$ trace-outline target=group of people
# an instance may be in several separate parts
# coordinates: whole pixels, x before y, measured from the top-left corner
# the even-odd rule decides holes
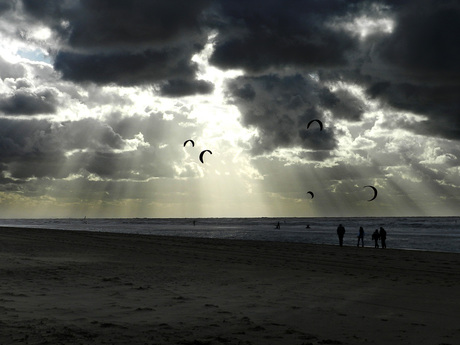
[[[380,239],[382,248],[385,249],[386,247],[386,230],[382,227],[381,226],[379,231],[379,229],[376,229],[372,235],[372,239],[373,239],[375,244],[375,248],[379,248],[378,240],[379,241]]]
[[[386,248],[386,230],[382,227],[381,226],[379,231],[377,228],[372,235],[372,240],[374,240],[375,248],[379,248],[379,241],[380,239],[381,246],[382,248]],[[339,240],[339,245],[343,247],[343,240],[345,233],[345,227],[341,224],[340,223],[337,229],[337,233]],[[363,228],[362,225],[359,229],[358,236],[357,235],[358,240],[357,244],[358,248],[360,245],[360,243],[363,248],[364,246],[364,237],[365,233]]]

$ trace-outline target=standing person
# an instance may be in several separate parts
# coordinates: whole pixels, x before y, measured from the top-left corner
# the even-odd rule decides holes
[[[386,247],[386,230],[382,227],[380,227],[380,231],[379,233],[381,241],[382,247],[382,249],[385,249]]]
[[[364,230],[362,226],[359,229],[358,238],[358,242],[357,244],[358,248],[361,240],[361,246],[364,247],[364,241],[363,243],[364,237]]]
[[[345,229],[342,224],[339,224],[338,228],[337,229],[337,233],[339,240],[340,247],[341,246],[343,246],[343,238],[345,233]]]
[[[372,238],[375,242],[375,248],[379,248],[379,246],[378,241],[380,237],[378,229],[376,229],[372,235]]]
[[[278,221],[275,227],[275,229],[280,229],[280,222]]]

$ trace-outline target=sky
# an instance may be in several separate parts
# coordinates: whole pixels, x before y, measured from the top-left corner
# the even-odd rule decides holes
[[[456,0],[361,1],[355,0],[179,0],[0,0],[0,218],[73,217],[242,217],[459,216],[460,203],[460,3]],[[374,186],[379,193],[373,201],[373,190],[365,186]]]

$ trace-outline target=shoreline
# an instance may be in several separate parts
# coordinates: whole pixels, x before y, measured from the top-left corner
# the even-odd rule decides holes
[[[312,246],[319,246],[338,247],[338,244],[318,243],[312,243],[296,241],[288,241],[290,240],[280,241],[267,239],[267,240],[248,239],[230,238],[206,237],[179,235],[170,235],[148,234],[136,233],[103,231],[99,230],[87,230],[59,229],[39,227],[16,226],[4,225],[0,225],[0,231],[3,229],[37,230],[67,232],[72,232],[86,234],[98,234],[119,235],[130,236],[151,237],[187,239],[207,240],[232,241],[270,243],[277,243],[298,244]],[[364,249],[381,250],[419,252],[455,254],[460,256],[460,252],[412,248],[395,248],[389,247],[385,249],[379,248],[374,248],[373,244],[364,245]],[[350,248],[357,248],[357,246],[344,243],[343,247]],[[335,237],[335,234],[331,233],[331,237]],[[372,240],[368,240],[369,243],[372,243]]]
[[[219,239],[30,228],[0,227],[0,274],[3,279],[0,289],[0,343],[17,344],[63,343],[68,344],[90,343],[95,344],[241,344],[386,344],[393,343],[422,344],[455,344],[460,342],[460,327],[457,323],[460,306],[460,256],[456,253],[346,246],[229,239]]]

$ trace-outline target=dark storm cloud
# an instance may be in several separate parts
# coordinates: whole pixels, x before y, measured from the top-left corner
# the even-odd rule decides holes
[[[203,34],[200,24],[202,11],[209,5],[210,0],[198,0],[194,1],[182,0],[159,1],[155,0],[135,0],[131,1],[117,0],[83,0],[76,2],[70,2],[51,0],[46,0],[38,2],[34,0],[23,0],[25,10],[36,19],[48,22],[66,39],[71,47],[78,48],[91,49],[128,47],[134,48],[147,45],[168,45],[172,42],[193,38],[196,43],[202,42]],[[61,25],[63,21],[67,21],[65,25]]]
[[[331,91],[306,73],[323,71],[335,71],[348,68],[350,57],[359,47],[359,43],[355,37],[331,24],[336,18],[349,15],[350,11],[361,11],[363,2],[359,1],[346,2],[340,1],[267,1],[262,7],[258,1],[222,1],[217,22],[219,33],[216,38],[215,49],[210,59],[212,64],[225,69],[243,69],[248,76],[239,78],[229,84],[229,94],[242,113],[242,125],[258,129],[258,137],[252,144],[254,154],[270,152],[278,148],[296,146],[312,150],[328,151],[337,147],[331,123],[326,123],[326,129],[320,133],[306,129],[308,122],[315,118],[324,119],[323,112],[330,111],[334,117],[359,122],[364,111],[364,104],[346,90]],[[314,157],[320,160],[330,157],[330,153],[323,153]],[[288,75],[291,69],[299,70],[299,74]]]
[[[0,161],[7,167],[3,171],[8,171],[12,177],[21,179],[32,177],[65,177],[60,174],[60,166],[65,160],[63,153],[59,147],[59,142],[51,140],[51,127],[49,122],[36,120],[10,120],[4,118],[0,120]]]
[[[229,84],[229,92],[242,113],[242,124],[259,129],[259,141],[254,143],[256,152],[299,144],[301,138],[303,147],[330,149],[335,145],[326,146],[307,141],[305,129],[298,129],[299,135],[294,135],[294,127],[300,124],[307,111],[315,112],[321,119],[321,112],[327,110],[336,118],[359,122],[367,107],[345,87],[332,90],[325,86],[339,82],[355,84],[365,89],[369,97],[391,108],[426,116],[427,120],[416,126],[402,121],[401,126],[425,135],[432,135],[460,140],[460,124],[458,118],[460,111],[458,96],[460,88],[460,4],[456,1],[443,1],[425,0],[400,3],[391,1],[377,3],[332,1],[267,1],[262,7],[257,1],[223,1],[215,22],[220,31],[216,39],[215,50],[210,60],[215,65],[225,69],[244,69],[246,77]],[[283,76],[294,68],[305,76],[309,73],[316,73],[318,84],[306,87],[312,89],[306,92],[311,106],[295,113],[290,113],[291,102],[276,103],[277,97],[286,98],[289,91],[292,99],[296,99],[295,81],[291,86]],[[393,32],[387,33],[372,33],[360,41],[358,33],[345,30],[339,23],[345,21],[351,24],[357,17],[372,20],[373,16],[394,20]],[[251,75],[271,84],[281,83],[270,91],[266,90],[264,102],[260,101],[258,89],[251,80]],[[280,76],[276,81],[273,75]]]
[[[357,121],[361,120],[361,117],[364,112],[365,107],[362,101],[360,100],[347,90],[345,89],[340,89],[332,93],[328,88],[322,88],[319,92],[319,99],[322,105],[326,108],[330,110],[333,114],[335,118],[339,118],[346,119],[350,121]]]
[[[30,14],[40,21],[55,21],[57,22],[61,13],[60,9],[61,5],[58,1],[52,0],[43,0],[38,2],[33,0],[22,0],[23,5],[26,12]]]
[[[13,0],[0,0],[0,15],[1,15],[6,12],[12,10],[14,7],[15,1]]]
[[[374,84],[368,88],[367,92],[372,98],[381,100],[395,108],[404,111],[408,111],[427,116],[427,120],[421,121],[417,125],[400,123],[404,127],[419,133],[427,135],[433,135],[443,137],[450,139],[460,139],[460,103],[457,98],[460,93],[460,83],[457,85],[421,85],[410,83],[402,83],[380,82]]]
[[[367,75],[371,77],[372,82],[368,85],[367,92],[371,97],[381,100],[386,104],[403,111],[407,111],[426,116],[427,120],[420,126],[408,128],[426,135],[434,135],[456,140],[460,140],[460,124],[459,120],[460,106],[458,99],[460,88],[460,4],[456,1],[426,1],[405,4],[395,8],[395,28],[393,34],[382,37],[373,45],[371,66],[367,65],[364,70]]]
[[[0,112],[6,115],[27,115],[48,114],[52,114],[56,112],[56,108],[57,102],[55,93],[50,90],[44,90],[33,92],[24,90],[20,90],[11,95],[0,95]]]
[[[23,0],[25,10],[35,19],[48,23],[61,38],[62,46],[56,55],[54,66],[56,70],[60,71],[65,79],[77,82],[94,82],[98,84],[107,84],[114,83],[123,86],[162,82],[161,90],[163,94],[180,96],[184,95],[210,92],[213,88],[203,81],[196,80],[197,65],[191,61],[192,56],[201,50],[206,42],[208,33],[200,24],[202,13],[210,1],[186,1],[182,0],[168,1],[152,1],[148,0],[126,1],[88,0],[71,3],[47,0],[39,4],[32,0]]]
[[[126,52],[121,52],[94,54],[87,54],[68,52],[59,52],[55,59],[54,67],[62,73],[64,79],[79,82],[93,82],[99,84],[104,84],[115,83],[119,85],[132,85],[158,82],[172,78],[184,78],[193,79],[197,69],[196,64],[190,61],[190,56],[184,55],[182,51],[177,49],[171,49],[161,51],[147,50],[139,54]]]
[[[322,133],[324,138],[314,138],[302,127],[311,112],[321,119],[326,111],[335,119],[359,122],[367,108],[346,86],[351,83],[365,90],[370,99],[381,101],[381,106],[426,116],[426,121],[417,127],[402,121],[401,126],[422,134],[460,139],[458,116],[460,108],[457,98],[460,85],[460,6],[458,1],[415,0],[403,2],[389,0],[380,2],[329,0],[322,1],[268,0],[262,4],[256,0],[151,1],[145,0],[129,1],[89,0],[73,2],[23,0],[24,9],[31,17],[48,25],[59,38],[59,47],[55,53],[54,67],[67,80],[78,82],[92,82],[101,85],[114,83],[120,85],[154,84],[160,95],[174,97],[212,92],[213,87],[209,82],[197,79],[198,66],[190,59],[203,48],[212,29],[215,33],[210,63],[222,69],[242,69],[246,76],[229,83],[228,93],[241,111],[243,125],[257,129],[260,137],[254,143],[254,152],[269,152],[279,147],[299,146],[312,149],[329,150],[335,148],[333,127]],[[372,32],[364,37],[350,29],[359,17],[376,24],[378,19],[391,19],[394,23],[392,32]],[[308,73],[316,75],[316,83],[308,82],[296,90],[296,72],[308,81]],[[345,86],[331,88],[338,80]]]
[[[232,81],[228,87],[231,97],[239,107],[243,115],[242,122],[245,126],[257,128],[258,132],[258,137],[252,144],[253,153],[258,154],[272,151],[279,147],[290,147],[299,146],[307,149],[324,150],[330,150],[337,146],[330,124],[326,124],[324,131],[312,128],[307,130],[308,122],[316,118],[323,119],[316,107],[318,100],[315,84],[310,80],[306,79],[300,75],[281,77],[273,75],[259,77],[239,77]]]
[[[265,1],[262,6],[260,1],[254,0],[247,1],[220,1],[221,16],[218,22],[220,33],[216,40],[215,50],[211,58],[211,63],[222,68],[231,68],[242,69],[252,72],[260,72],[275,67],[281,68],[286,66],[309,67],[333,67],[345,64],[347,59],[346,54],[356,47],[356,42],[347,34],[327,26],[327,22],[351,9],[353,5],[360,1],[300,1],[296,0],[282,1]]]
[[[199,94],[204,94],[211,93],[215,86],[211,83],[203,80],[193,80],[189,81],[187,80],[179,79],[177,80],[170,80],[165,83],[161,86],[160,93],[164,96],[178,97],[183,96]]]
[[[433,83],[458,81],[460,74],[460,65],[457,60],[460,55],[460,3],[456,1],[444,1],[424,0],[411,3],[401,9],[396,16],[396,26],[393,33],[385,37],[378,43],[376,48],[381,58],[395,68],[399,68],[398,72],[404,73],[404,77],[417,81],[418,80],[424,83],[432,81]]]

